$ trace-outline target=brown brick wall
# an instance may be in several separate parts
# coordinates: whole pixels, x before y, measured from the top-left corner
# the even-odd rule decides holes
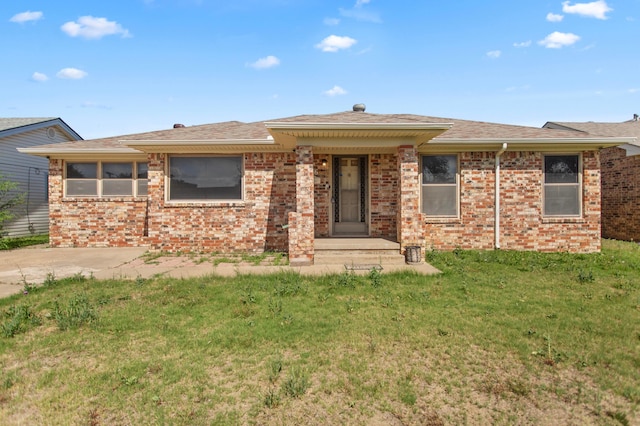
[[[53,247],[148,246],[155,250],[194,252],[261,252],[267,250],[289,251],[292,235],[299,259],[308,259],[314,252],[310,236],[323,237],[329,234],[331,208],[328,170],[318,169],[324,157],[331,163],[328,155],[312,156],[310,148],[307,153],[300,152],[300,158],[294,153],[244,153],[244,201],[211,204],[165,202],[164,175],[166,154],[149,154],[149,202],[144,198],[62,198],[63,161],[50,160],[50,240]],[[403,234],[404,244],[425,244],[426,248],[449,250],[458,247],[468,249],[492,249],[494,245],[494,152],[460,154],[460,219],[430,219],[419,213],[419,168],[413,148],[403,147],[395,154],[374,154],[369,156],[371,236],[393,238]],[[502,158],[501,177],[501,247],[505,249],[551,251],[592,252],[600,250],[600,176],[598,152],[583,152],[583,216],[575,219],[546,219],[542,217],[542,154],[533,152],[505,152]],[[299,200],[296,186],[297,169],[304,181],[317,183],[313,193]],[[636,194],[624,204],[630,206],[639,197],[630,179],[624,175],[620,178],[627,184],[622,190]],[[413,211],[399,218],[399,203],[407,204]],[[282,225],[294,225],[294,235]],[[401,169],[405,175],[399,180]]]
[[[146,245],[145,236],[147,220],[147,198],[120,197],[107,200],[94,197],[63,198],[63,161],[51,159],[49,173],[49,189],[50,217],[49,221],[50,243],[51,247],[120,247]]]
[[[501,161],[501,227],[500,244],[502,249],[546,251],[595,252],[600,251],[600,187],[599,152],[583,152],[583,214],[581,218],[554,219],[542,218],[542,154],[531,152],[505,152]],[[494,247],[495,235],[494,207],[495,203],[495,153],[464,153],[460,155],[460,219],[430,219],[424,217],[426,246],[430,248],[449,250],[459,247],[465,249],[490,249]]]
[[[490,249],[494,247],[494,226],[495,182],[494,163],[495,153],[463,153],[459,155],[460,171],[460,217],[455,219],[447,219],[428,218],[424,215],[426,247],[442,250],[451,250],[457,248]]]
[[[640,241],[640,215],[637,211],[640,207],[640,156],[626,156],[626,151],[620,148],[614,147],[601,150],[602,176],[602,237],[630,241]]]
[[[314,155],[314,168],[315,172],[314,181],[314,202],[315,208],[314,213],[315,237],[328,237],[330,234],[330,218],[332,213],[331,194],[331,179],[330,168],[331,160],[329,155],[325,154]],[[323,166],[323,159],[326,163]]]

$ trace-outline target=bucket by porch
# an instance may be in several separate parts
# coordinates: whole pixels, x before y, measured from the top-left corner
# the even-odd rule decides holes
[[[417,264],[422,262],[421,251],[421,247],[419,246],[407,246],[405,249],[405,260],[407,264]]]

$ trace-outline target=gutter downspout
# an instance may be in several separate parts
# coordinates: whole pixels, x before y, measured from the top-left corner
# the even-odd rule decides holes
[[[501,149],[496,153],[495,158],[495,227],[494,225],[495,233],[495,249],[500,249],[500,186],[500,159],[502,155],[506,150],[508,145],[507,143],[503,143]]]

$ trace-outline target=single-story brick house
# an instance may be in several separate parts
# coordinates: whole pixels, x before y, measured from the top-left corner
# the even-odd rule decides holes
[[[174,125],[173,129],[94,140],[81,141],[20,150],[27,153],[50,158],[50,240],[52,247],[93,246],[148,246],[153,250],[178,251],[287,251],[292,266],[314,263],[314,239],[361,236],[397,240],[402,252],[409,246],[447,250],[458,248],[591,252],[600,250],[600,149],[629,142],[631,139],[587,136],[580,132],[546,129],[403,114],[370,114],[358,103],[352,111],[323,115],[304,115],[254,123],[230,122],[193,126]]]
[[[600,137],[604,136],[619,137],[635,137],[636,141],[614,147],[603,149],[601,153],[602,217],[602,237],[607,238],[640,242],[640,216],[638,212],[640,208],[640,118],[635,113],[632,120],[621,122],[547,122],[543,128],[581,131],[585,135]]]

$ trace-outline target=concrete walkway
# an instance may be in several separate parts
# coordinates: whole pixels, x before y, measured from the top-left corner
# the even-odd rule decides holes
[[[8,251],[0,251],[0,298],[21,292],[27,283],[33,285],[42,283],[49,277],[57,279],[69,277],[79,274],[98,279],[120,278],[124,279],[149,278],[156,276],[183,278],[203,276],[212,274],[231,277],[240,274],[266,274],[287,271],[308,275],[339,274],[346,270],[344,263],[318,264],[304,267],[251,265],[246,263],[221,263],[216,266],[210,259],[200,262],[197,256],[181,255],[174,256],[170,255],[155,258],[151,256],[143,256],[147,251],[146,247],[134,248],[51,248],[43,246],[36,246]],[[410,270],[423,274],[439,273],[437,269],[425,263],[414,265],[392,263],[386,264],[383,260],[381,273],[403,270]],[[370,271],[362,270],[353,272],[364,274]]]

